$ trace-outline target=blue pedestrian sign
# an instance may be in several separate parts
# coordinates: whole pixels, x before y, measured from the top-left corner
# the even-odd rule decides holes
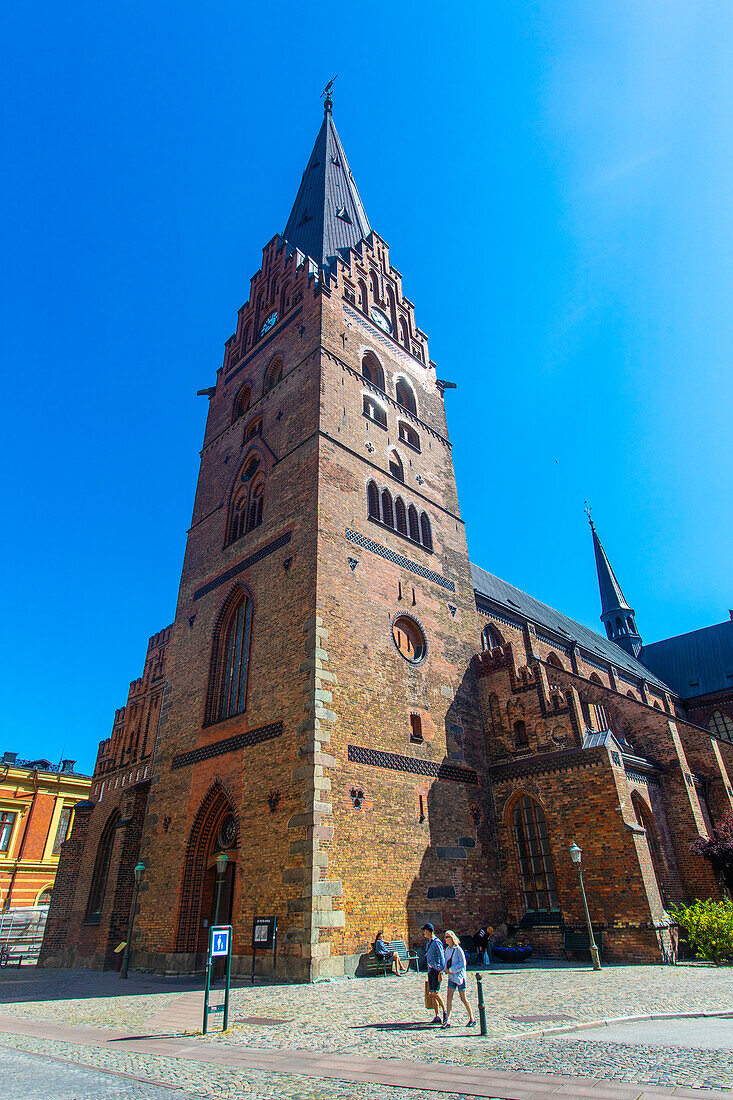
[[[211,953],[212,957],[218,957],[227,956],[229,951],[229,942],[230,932],[229,928],[213,930],[212,947]]]
[[[210,1014],[222,1014],[223,1031],[228,1029],[228,1018],[232,954],[232,925],[222,926],[218,925],[209,927],[209,932],[202,1032],[206,1036],[208,1029],[208,1019]],[[210,996],[213,991],[212,986],[216,958],[225,958],[224,998],[223,1003],[210,1004]]]

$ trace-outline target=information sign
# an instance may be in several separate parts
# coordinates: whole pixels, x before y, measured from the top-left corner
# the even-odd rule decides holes
[[[213,926],[209,929],[203,1021],[203,1034],[207,1034],[209,1015],[223,1013],[223,1030],[227,1031],[231,972],[232,926]],[[212,972],[215,959],[221,957],[226,958],[224,1000],[222,1004],[210,1005],[209,1001],[211,990]]]
[[[277,917],[255,917],[253,921],[252,934],[252,971],[251,980],[253,985],[255,974],[255,956],[257,950],[273,950],[273,976],[275,976],[277,955]]]
[[[219,929],[213,930],[211,953],[212,957],[226,957],[229,953],[230,928]]]

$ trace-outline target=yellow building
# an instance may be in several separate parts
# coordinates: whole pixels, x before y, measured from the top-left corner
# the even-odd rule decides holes
[[[73,760],[65,760],[57,766],[44,759],[18,761],[16,753],[6,752],[0,762],[0,910],[46,904],[50,901],[58,864],[61,845],[71,831],[75,804],[88,798],[92,777],[76,773]]]

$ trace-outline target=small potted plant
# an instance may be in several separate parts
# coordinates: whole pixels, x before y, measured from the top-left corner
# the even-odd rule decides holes
[[[523,962],[532,955],[532,946],[519,940],[514,937],[509,937],[499,940],[492,948],[492,954],[494,958],[501,962],[510,963],[519,963]]]

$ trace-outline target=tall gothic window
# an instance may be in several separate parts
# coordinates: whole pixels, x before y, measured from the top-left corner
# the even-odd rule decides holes
[[[379,520],[380,518],[379,493],[376,485],[373,481],[369,481],[367,488],[368,510],[368,517]]]
[[[116,826],[120,816],[117,810],[109,819],[102,833],[98,847],[87,906],[86,915],[86,920],[93,922],[98,922],[100,918],[106,887],[115,835]]]
[[[409,536],[413,541],[418,542],[420,541],[420,531],[417,511],[414,505],[411,504],[408,509],[408,518]]]
[[[433,549],[432,531],[429,518],[426,513],[422,512],[420,518],[420,523],[422,544],[426,549],[431,550]]]
[[[541,806],[533,799],[525,795],[518,799],[512,814],[513,829],[518,859],[523,900],[527,911],[536,912],[556,911],[560,908],[545,815]]]
[[[414,415],[417,413],[416,400],[413,390],[409,383],[403,378],[399,378],[396,383],[396,399],[400,405]]]
[[[365,379],[383,391],[385,387],[384,371],[375,354],[370,351],[363,356],[362,363],[362,374]]]
[[[246,462],[236,485],[231,502],[229,518],[227,544],[235,541],[261,524],[263,519],[264,489],[264,482],[260,455],[255,450]]]
[[[251,619],[251,602],[243,591],[241,596],[230,611],[222,633],[219,707],[217,717],[222,719],[244,712],[246,697],[246,681]]]
[[[713,712],[708,724],[709,729],[716,737],[733,743],[733,720],[719,710]]]
[[[397,497],[395,504],[395,513],[396,529],[402,534],[406,536],[408,535],[407,524],[406,511],[404,503],[401,497]]]

